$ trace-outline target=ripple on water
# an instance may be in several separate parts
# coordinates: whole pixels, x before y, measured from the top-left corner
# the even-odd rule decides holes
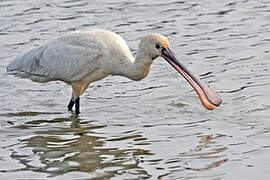
[[[1,22],[0,33],[0,115],[1,121],[0,132],[0,174],[2,178],[43,179],[69,179],[74,177],[89,179],[233,179],[269,179],[268,161],[269,151],[269,117],[270,112],[269,95],[269,30],[269,3],[265,1],[248,1],[236,0],[231,2],[211,1],[179,1],[169,0],[165,2],[149,1],[141,2],[117,0],[112,2],[105,1],[63,0],[53,2],[6,0],[0,2],[0,18]],[[12,57],[23,50],[39,44],[51,38],[73,30],[90,27],[97,27],[115,31],[125,38],[133,53],[137,53],[138,40],[151,32],[158,32],[168,36],[172,47],[180,61],[200,77],[202,81],[221,94],[223,102],[219,108],[211,112],[204,110],[196,95],[182,77],[160,58],[154,61],[151,72],[147,78],[139,82],[135,82],[119,77],[110,77],[102,81],[93,83],[82,99],[82,115],[77,119],[66,112],[66,105],[72,91],[61,83],[38,84],[4,75],[6,66]]]

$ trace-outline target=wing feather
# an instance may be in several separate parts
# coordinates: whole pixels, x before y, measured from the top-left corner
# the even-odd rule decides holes
[[[54,80],[60,80],[68,82],[75,81],[79,80],[97,68],[99,68],[99,61],[96,59],[101,56],[105,53],[104,48],[93,35],[86,33],[70,33],[70,34],[63,36],[48,42],[38,47],[33,48],[15,57],[11,62],[8,67],[8,72],[21,72],[22,76],[38,76],[49,79]]]

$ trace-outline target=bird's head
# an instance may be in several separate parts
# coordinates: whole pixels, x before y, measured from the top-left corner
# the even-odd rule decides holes
[[[147,55],[153,60],[160,56],[162,56],[162,49],[165,48],[169,48],[169,43],[168,39],[164,36],[160,34],[156,33],[152,33],[147,35],[140,41],[139,47],[139,51],[143,52]]]
[[[140,42],[139,47],[139,51],[144,52],[144,54],[148,56],[153,60],[160,56],[162,57],[180,73],[189,83],[194,89],[198,95],[202,103],[205,107],[206,108],[211,110],[214,109],[221,104],[222,100],[219,95],[212,90],[207,86],[204,84],[195,76],[182,64],[178,61],[173,52],[170,50],[169,43],[168,39],[164,36],[160,34],[154,33],[153,33],[146,35]]]

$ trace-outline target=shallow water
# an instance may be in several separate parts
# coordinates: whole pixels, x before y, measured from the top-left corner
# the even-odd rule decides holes
[[[270,100],[269,66],[270,52],[270,4],[267,0],[257,1],[240,0],[230,1],[209,0],[201,1],[191,0],[158,2],[151,0],[142,2],[132,1],[88,1],[84,0],[34,1],[5,0],[0,2],[0,122],[0,177],[12,179],[158,179],[166,180],[181,179],[246,179],[270,179]],[[223,99],[223,104],[213,112],[205,110],[193,90],[180,75],[173,70],[161,57],[155,61],[148,77],[140,82],[134,82],[122,77],[112,77],[93,83],[81,99],[82,111],[80,118],[75,118],[67,112],[66,108],[72,89],[60,81],[43,84],[34,83],[28,80],[5,75],[6,66],[13,56],[27,48],[38,45],[52,37],[71,31],[89,27],[97,27],[115,31],[125,38],[133,53],[136,53],[138,42],[145,34],[152,32],[162,33],[170,39],[172,48],[176,53],[178,58],[204,82],[219,93]]]

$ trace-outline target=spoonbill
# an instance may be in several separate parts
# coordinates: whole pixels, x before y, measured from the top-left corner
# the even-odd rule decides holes
[[[170,49],[168,39],[163,35],[156,33],[152,33],[147,35],[140,41],[136,58],[133,57],[124,39],[119,35],[113,32],[101,29],[90,29],[82,31],[75,31],[51,40],[45,43],[24,52],[16,56],[10,63],[7,68],[7,73],[24,78],[28,78],[33,81],[43,83],[51,81],[62,81],[72,86],[72,95],[67,107],[70,112],[75,104],[75,115],[80,114],[80,97],[88,87],[90,83],[100,80],[110,75],[116,75],[123,76],[136,81],[140,80],[146,77],[150,70],[150,66],[157,57],[161,56],[181,74],[195,90],[204,106],[209,110],[214,109],[222,103],[220,96],[203,83],[195,76],[182,64],[178,61],[174,54]]]

